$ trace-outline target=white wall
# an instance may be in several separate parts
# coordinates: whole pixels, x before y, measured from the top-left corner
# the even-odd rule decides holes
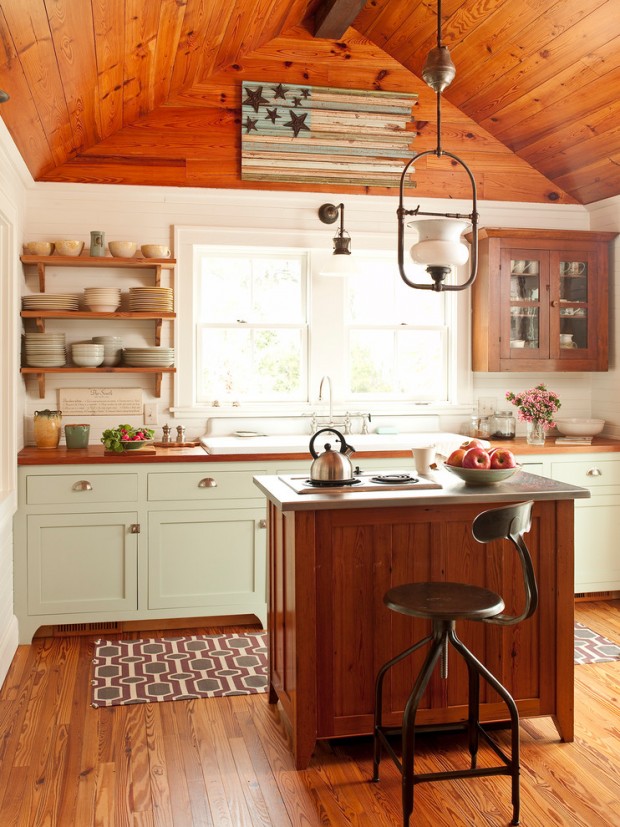
[[[250,229],[279,229],[284,239],[291,231],[306,233],[315,243],[317,234],[324,237],[326,249],[330,249],[334,228],[319,222],[317,211],[322,202],[345,203],[346,228],[351,235],[353,248],[363,239],[368,247],[381,246],[388,237],[395,248],[397,196],[375,197],[343,195],[336,192],[331,196],[312,193],[284,193],[253,191],[195,190],[190,189],[50,184],[38,184],[28,195],[25,240],[53,240],[57,238],[77,238],[88,242],[91,230],[104,230],[107,240],[128,239],[143,243],[164,243],[174,248],[174,226],[236,229],[241,237]],[[480,395],[504,399],[506,390],[520,390],[544,380],[562,396],[564,414],[568,416],[590,415],[592,411],[591,375],[500,374],[474,375],[474,400]],[[589,229],[589,215],[584,207],[490,202],[480,202],[481,226]],[[57,407],[56,388],[85,383],[78,377],[57,380],[48,376],[45,400],[37,399],[34,379],[29,383],[24,415],[25,437],[30,441],[32,413],[39,407]],[[84,271],[85,282],[76,282],[74,270],[71,275],[58,275],[53,289],[80,289],[93,280],[93,271]],[[142,386],[145,401],[152,401],[152,384],[146,379],[110,375],[110,384]],[[172,403],[170,382],[165,376],[160,403],[160,425],[169,419],[168,408]],[[205,421],[177,419],[174,424],[185,424],[188,439],[205,433]],[[96,335],[91,324],[81,326],[72,321],[72,337]],[[456,417],[442,417],[442,427],[453,429],[463,422],[462,410]],[[131,323],[115,322],[115,330],[122,336],[132,337]],[[428,200],[422,202],[424,209],[445,210],[445,203]],[[468,202],[450,202],[450,211],[469,212]],[[97,432],[108,426],[98,417]],[[139,333],[149,337],[148,324]],[[179,273],[176,278],[184,279],[189,274]],[[124,280],[133,276],[126,270]],[[416,207],[417,199],[407,206]]]
[[[13,549],[12,518],[17,506],[16,489],[16,458],[18,449],[23,445],[21,419],[18,426],[17,409],[23,405],[24,391],[19,379],[19,318],[18,281],[21,271],[18,256],[21,246],[26,187],[32,181],[7,132],[0,120],[0,345],[1,349],[0,376],[0,685],[4,680],[18,642],[17,623],[13,606]]]

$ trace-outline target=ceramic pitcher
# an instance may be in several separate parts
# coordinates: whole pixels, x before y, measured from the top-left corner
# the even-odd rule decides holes
[[[38,448],[47,449],[57,448],[59,444],[61,434],[62,412],[47,409],[40,411],[35,411],[34,416],[34,435],[35,443]]]

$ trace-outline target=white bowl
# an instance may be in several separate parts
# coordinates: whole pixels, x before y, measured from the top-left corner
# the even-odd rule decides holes
[[[138,243],[129,241],[110,241],[108,246],[111,254],[115,257],[131,258],[135,255]]]
[[[472,469],[449,465],[444,462],[444,467],[468,485],[479,485],[486,486],[498,483],[507,479],[516,473],[522,467],[518,465],[512,468],[492,469]]]
[[[85,242],[76,240],[59,240],[55,242],[55,251],[58,255],[75,257],[81,255]]]
[[[602,419],[574,418],[556,418],[554,421],[559,432],[566,436],[594,436],[600,433],[603,429],[606,421]]]
[[[72,360],[75,365],[82,367],[98,367],[103,363],[104,355],[89,355],[77,353],[72,353]]]
[[[54,243],[42,241],[32,241],[24,244],[24,252],[28,255],[48,256],[52,254],[54,250]]]
[[[141,253],[146,258],[170,258],[170,248],[164,245],[152,244],[146,244],[141,246]]]
[[[90,311],[97,312],[114,312],[118,309],[118,304],[109,305],[89,304],[88,307]]]

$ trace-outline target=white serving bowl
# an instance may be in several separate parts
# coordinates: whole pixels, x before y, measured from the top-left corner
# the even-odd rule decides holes
[[[444,467],[468,485],[478,485],[487,486],[501,482],[509,478],[522,468],[520,465],[512,468],[492,469],[472,469],[449,465],[444,462]]]
[[[110,241],[108,245],[110,253],[115,257],[131,258],[135,255],[138,243],[129,241]]]
[[[103,353],[100,355],[91,355],[76,353],[72,353],[72,360],[75,365],[82,367],[98,367],[103,363],[104,357]]]
[[[55,251],[58,255],[75,257],[81,255],[84,245],[84,241],[72,240],[59,240],[55,242]]]
[[[557,418],[554,420],[557,428],[560,433],[566,436],[581,436],[590,437],[599,434],[603,429],[606,421],[602,419],[578,418]]]
[[[97,312],[114,312],[118,309],[118,304],[109,305],[105,304],[102,305],[98,304],[87,304],[90,311]]]
[[[141,253],[146,258],[169,258],[171,253],[168,246],[156,244],[146,244],[141,246]]]
[[[24,244],[24,250],[25,254],[29,255],[48,256],[52,254],[54,250],[54,243],[42,241],[32,241]]]

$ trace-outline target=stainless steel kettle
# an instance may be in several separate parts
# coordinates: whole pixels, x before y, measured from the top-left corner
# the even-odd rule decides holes
[[[325,428],[316,432],[311,438],[309,448],[313,460],[310,471],[310,477],[312,481],[320,483],[349,482],[353,479],[353,467],[349,456],[355,451],[352,446],[347,445],[346,440],[340,432],[331,428]],[[326,432],[334,434],[340,443],[340,451],[333,450],[330,443],[324,443],[324,452],[319,455],[315,449],[314,444],[318,436]]]

